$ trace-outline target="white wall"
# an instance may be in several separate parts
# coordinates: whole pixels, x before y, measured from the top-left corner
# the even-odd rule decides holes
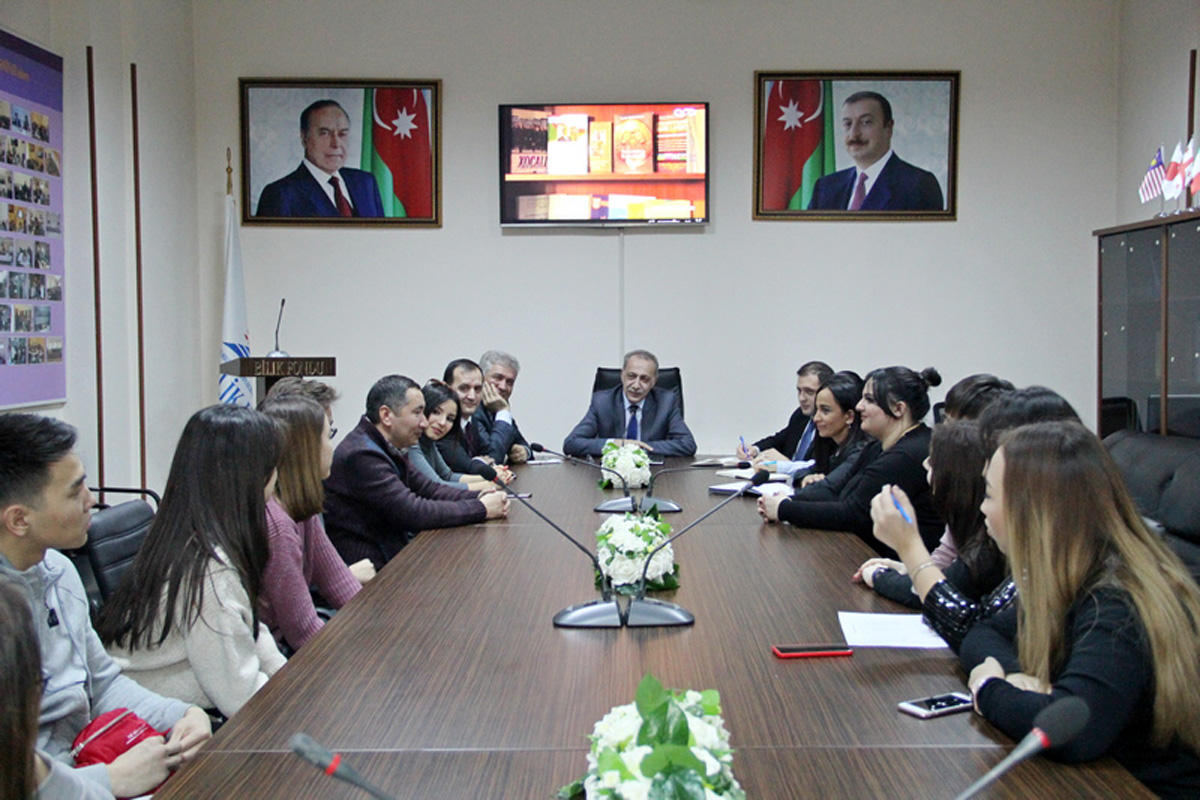
[[[128,61],[139,62],[151,386],[151,483],[160,483],[182,420],[215,395],[222,287],[221,240],[226,146],[238,149],[238,76],[402,77],[443,79],[444,226],[436,231],[245,227],[242,236],[254,351],[266,352],[280,295],[289,298],[282,343],[293,354],[335,354],[339,362],[339,426],[348,429],[372,380],[389,370],[427,379],[452,358],[495,346],[513,351],[524,362],[514,407],[526,435],[555,445],[583,412],[594,365],[616,363],[623,347],[646,346],[685,371],[688,417],[702,450],[727,450],[740,432],[754,437],[780,426],[794,405],[793,371],[813,356],[862,371],[886,363],[939,366],[948,383],[979,369],[1059,388],[1090,419],[1095,399],[1095,294],[1093,229],[1117,222],[1119,5],[1115,2],[775,2],[525,0],[521,2],[299,2],[18,0],[6,6],[1,23],[67,57],[69,275],[72,359],[65,416],[88,430],[94,417],[90,353],[90,241],[82,55],[84,44],[95,44],[100,81],[105,317],[109,475],[136,464],[130,299],[132,260],[128,136]],[[754,69],[961,69],[958,221],[947,223],[786,223],[751,221]],[[713,223],[703,231],[501,231],[497,225],[496,105],[507,102],[657,100],[696,96],[711,101]],[[618,293],[622,262],[627,293]]]
[[[1159,212],[1160,202],[1155,200],[1143,205],[1136,194],[1156,147],[1164,146],[1164,159],[1169,160],[1177,142],[1183,139],[1186,147],[1189,50],[1200,49],[1200,4],[1192,0],[1139,0],[1122,3],[1121,14],[1119,117],[1117,135],[1119,157],[1117,178],[1118,222],[1123,223],[1146,219]],[[1178,207],[1178,200],[1165,205],[1169,212]],[[1195,104],[1200,108],[1200,95]]]
[[[64,294],[68,318],[66,353],[68,402],[63,406],[41,409],[74,423],[80,430],[80,450],[91,480],[98,480],[93,264],[85,50],[94,47],[99,199],[106,482],[112,485],[137,485],[139,477],[132,137],[130,63],[138,65],[143,256],[146,349],[148,469],[151,485],[161,488],[181,425],[202,400],[206,373],[197,363],[200,305],[194,244],[196,240],[195,167],[191,8],[183,2],[75,0],[8,0],[0,17],[0,25],[64,57],[64,229],[67,263]]]
[[[1114,223],[1118,6],[1109,2],[1034,4],[1023,2],[810,3],[689,1],[588,3],[539,0],[502,4],[475,0],[437,6],[406,1],[384,4],[351,0],[334,4],[197,2],[194,6],[198,161],[197,197],[204,315],[201,364],[213,360],[219,313],[220,202],[224,146],[237,143],[236,81],[239,76],[434,77],[443,79],[444,227],[438,230],[241,229],[255,353],[266,351],[279,296],[289,298],[282,343],[292,354],[333,354],[339,358],[340,425],[349,426],[372,379],[394,370],[423,381],[456,355],[476,356],[489,345],[512,350],[524,363],[514,408],[527,436],[556,444],[583,412],[594,365],[616,363],[622,346],[646,346],[684,370],[688,417],[702,450],[729,449],[739,433],[756,436],[781,425],[794,405],[793,372],[812,356],[861,370],[890,363],[940,367],[948,383],[975,370],[1058,387],[1090,418],[1095,398],[1095,293],[1092,228]],[[751,221],[754,69],[962,69],[958,222],[846,224]],[[675,97],[708,99],[711,105],[713,222],[705,231],[606,233],[500,231],[497,224],[496,105],[508,102],[660,100]],[[626,330],[618,328],[618,279],[624,246]]]

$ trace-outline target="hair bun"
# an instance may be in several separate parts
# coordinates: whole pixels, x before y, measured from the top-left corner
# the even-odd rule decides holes
[[[925,382],[928,387],[934,387],[939,386],[942,382],[942,378],[936,368],[932,367],[927,367],[920,372],[921,379]]]

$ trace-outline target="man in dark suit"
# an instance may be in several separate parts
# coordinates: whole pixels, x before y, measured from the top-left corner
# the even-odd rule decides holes
[[[692,456],[696,450],[696,443],[686,424],[674,393],[670,391],[656,388],[658,359],[646,350],[635,350],[625,355],[621,376],[622,386],[593,393],[587,414],[565,439],[563,449],[566,454],[577,456],[600,456],[606,442],[631,443],[662,456]]]
[[[817,435],[812,419],[816,408],[816,396],[820,386],[834,374],[833,369],[824,361],[808,361],[797,370],[796,388],[798,400],[798,406],[791,416],[785,428],[759,440],[746,449],[740,442],[736,452],[740,458],[775,461],[776,470],[792,474],[801,467],[794,465],[807,459]]]
[[[480,404],[473,415],[473,423],[478,425],[481,436],[481,449],[470,455],[488,457],[496,464],[521,464],[529,459],[532,451],[519,429],[511,412],[510,401],[520,366],[516,358],[502,351],[490,350],[481,355],[479,364],[483,377],[483,381]]]
[[[896,210],[944,210],[944,201],[940,185],[932,173],[901,160],[890,147],[894,125],[890,103],[884,96],[875,92],[864,91],[851,94],[842,105],[842,125],[846,148],[856,165],[818,179],[809,206],[809,210],[836,210],[865,211]]]
[[[319,100],[307,107],[300,116],[300,138],[306,154],[299,167],[292,173],[267,185],[261,194],[255,215],[262,217],[383,217],[381,197],[374,176],[366,171],[345,167],[346,143],[350,134],[350,120],[344,109],[333,100]]]

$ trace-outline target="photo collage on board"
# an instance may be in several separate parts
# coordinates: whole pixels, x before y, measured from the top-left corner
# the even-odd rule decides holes
[[[62,153],[52,146],[51,118],[28,102],[0,95],[0,365],[13,366],[61,363],[63,358],[63,265],[55,260],[61,260],[62,208],[61,196]]]

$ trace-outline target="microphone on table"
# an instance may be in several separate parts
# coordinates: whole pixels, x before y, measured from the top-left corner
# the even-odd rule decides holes
[[[678,604],[644,597],[648,568],[653,557],[662,549],[736,498],[743,496],[751,486],[759,486],[768,481],[771,474],[764,470],[758,470],[751,479],[745,482],[739,491],[727,497],[697,519],[650,551],[645,560],[636,595],[630,602],[626,612],[626,627],[657,627],[690,625],[694,623],[694,616],[688,611]]]
[[[623,497],[604,501],[595,507],[593,511],[606,513],[635,512],[638,507],[636,501],[631,497],[628,486],[623,476],[616,470],[585,460],[551,450],[538,443],[530,443],[531,450],[539,453],[544,452],[571,462],[587,466],[616,476],[623,488]]]
[[[379,800],[396,800],[393,796],[384,792],[370,783],[352,767],[343,761],[341,755],[331,752],[305,733],[298,732],[290,739],[290,745],[294,753],[304,760],[322,770],[326,775],[346,782],[368,793]]]
[[[1040,711],[1033,720],[1033,728],[1012,751],[1009,755],[954,799],[966,800],[993,782],[1017,763],[1034,754],[1046,749],[1060,746],[1069,742],[1086,726],[1090,716],[1090,709],[1085,701],[1075,696],[1068,696],[1055,701]]]
[[[279,344],[279,331],[285,304],[287,298],[281,298],[281,302],[277,320],[277,324],[275,330],[274,345],[274,349],[265,356],[271,358],[289,358],[288,354],[280,349]]]
[[[604,573],[596,556],[576,539],[542,513],[523,497],[515,493],[509,493],[508,497],[516,499],[587,555],[597,573],[601,576],[602,599],[567,607],[554,615],[553,624],[557,627],[588,628],[618,628],[622,626],[622,615],[616,600],[613,596],[611,580]]]
[[[652,475],[640,505],[640,510],[645,513],[649,512],[654,509],[661,513],[670,513],[682,511],[681,506],[670,499],[654,497],[653,492],[654,486],[658,477],[665,474],[684,471],[692,471],[703,467],[687,466],[670,468],[660,470]],[[742,461],[737,464],[737,469],[745,469],[751,467],[751,461]]]

